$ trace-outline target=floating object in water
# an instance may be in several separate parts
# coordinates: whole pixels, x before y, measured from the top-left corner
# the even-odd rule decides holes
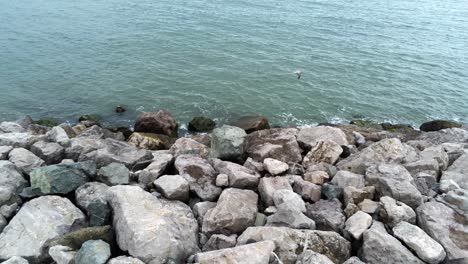
[[[297,77],[298,81],[301,77],[302,72],[300,70],[296,70],[294,73]]]
[[[120,113],[122,113],[126,111],[122,106],[118,105],[115,110],[115,112]]]

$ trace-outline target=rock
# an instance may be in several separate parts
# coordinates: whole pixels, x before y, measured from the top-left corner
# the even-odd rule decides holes
[[[113,258],[109,260],[107,264],[146,264],[140,260],[136,258],[124,256],[118,256],[120,257]]]
[[[0,125],[0,133],[19,133],[24,132],[26,131],[24,127],[23,127],[19,124],[15,122],[1,122]]]
[[[369,199],[364,199],[363,201],[358,204],[358,207],[364,212],[372,215],[373,214],[377,212],[379,208],[379,203],[371,200]]]
[[[363,175],[357,174],[351,172],[345,171],[338,171],[331,181],[331,183],[340,187],[344,189],[344,188],[348,186],[352,186],[358,189],[365,187],[365,179]]]
[[[443,129],[452,128],[461,128],[462,126],[461,124],[456,122],[444,120],[434,120],[432,121],[426,122],[421,125],[420,128],[421,131],[429,132],[430,131],[438,131]]]
[[[446,170],[448,166],[449,162],[449,157],[443,146],[439,145],[440,146],[434,146],[426,148],[422,151],[419,153],[420,159],[424,160],[427,159],[433,159],[437,161],[438,165],[438,167],[442,170]]]
[[[31,152],[38,156],[40,158],[45,161],[46,164],[55,164],[60,163],[64,156],[64,149],[60,144],[56,143],[51,143],[42,141],[38,141],[40,142],[37,142],[31,146]]]
[[[12,150],[11,150],[8,156],[9,156],[10,163],[11,162],[20,170],[28,174],[35,168],[42,166],[46,163],[45,162],[31,152],[26,149],[22,148],[16,148]]]
[[[76,256],[76,251],[73,251],[73,249],[69,247],[65,246],[58,245],[50,248],[48,253],[55,263],[60,264],[72,264],[74,260],[75,254]]]
[[[225,234],[239,233],[243,231],[248,227],[254,225],[257,211],[257,205],[258,197],[256,193],[252,191],[229,188],[224,190],[218,200],[216,207],[208,211],[205,216],[203,221],[202,230],[205,233],[227,233]]]
[[[468,258],[468,249],[466,239],[468,236],[468,228],[466,223],[468,223],[468,218],[458,213],[444,204],[435,201],[431,201],[423,204],[416,209],[419,227],[425,231],[428,235],[443,246],[446,252],[447,257],[446,257],[445,261],[453,261],[464,258]]]
[[[91,203],[95,201],[100,201],[106,204],[106,193],[109,188],[109,186],[105,184],[98,182],[88,182],[81,186],[76,189],[75,194],[75,199],[77,204],[81,209],[86,210]]]
[[[304,180],[318,185],[322,185],[326,182],[328,181],[329,177],[328,173],[324,171],[312,171],[310,172],[306,172],[304,175]]]
[[[162,139],[157,136],[159,135],[152,133],[136,132],[132,133],[128,140],[129,143],[139,148],[141,148],[151,150],[160,150],[165,148],[165,145]]]
[[[355,257],[352,257],[343,263],[344,264],[366,264],[359,259],[360,258],[353,256]]]
[[[325,197],[329,200],[336,199],[341,199],[341,198],[343,195],[343,188],[342,188],[338,186],[326,183],[322,186],[322,192]]]
[[[229,186],[229,176],[225,174],[219,174],[216,178],[216,186],[221,187],[225,187]]]
[[[261,178],[259,183],[258,185],[258,189],[261,199],[266,206],[269,206],[274,205],[273,196],[276,191],[281,189],[292,190],[292,188],[288,180],[284,177],[279,176],[277,177],[265,177]]]
[[[178,125],[176,121],[168,111],[164,110],[160,110],[157,112],[142,112],[137,119],[134,128],[134,132],[145,132],[159,134],[164,134],[170,136],[177,136]]]
[[[181,155],[198,155],[204,158],[207,158],[209,154],[209,150],[208,147],[192,139],[188,138],[180,138],[175,141],[175,142],[171,147],[168,152],[176,158]]]
[[[114,234],[111,226],[102,226],[98,227],[88,227],[77,230],[56,238],[49,240],[46,244],[45,249],[54,247],[58,245],[67,247],[75,251],[79,250],[86,241],[93,240],[101,240],[106,242],[112,244],[114,240]]]
[[[235,247],[236,245],[237,235],[232,235],[228,236],[220,234],[221,235],[215,234],[217,235],[212,235],[205,245],[204,244],[202,252],[203,251],[204,252],[222,249]]]
[[[430,174],[425,172],[421,172],[417,174],[414,177],[415,184],[419,192],[423,195],[430,196],[434,191],[432,190],[436,187],[437,183],[436,175],[434,174]]]
[[[286,207],[290,207],[294,209],[302,212],[306,212],[306,208],[304,202],[299,195],[290,190],[286,189],[279,189],[281,190],[276,190],[273,195],[273,199],[274,205],[278,208],[279,206],[284,204]]]
[[[269,123],[267,118],[263,116],[244,116],[237,120],[230,123],[230,125],[241,128],[247,132],[245,133],[251,133],[260,130],[269,129],[270,127]]]
[[[198,132],[207,132],[213,130],[216,126],[216,122],[211,119],[204,117],[194,117],[188,124],[188,129],[189,131]]]
[[[326,126],[317,126],[319,127],[304,128],[299,131],[297,139],[302,148],[308,150],[312,148],[321,141],[332,141],[338,145],[348,145],[349,143],[346,138],[346,136],[342,130],[338,128]]]
[[[214,202],[210,202],[206,201],[204,202],[200,202],[196,203],[193,207],[193,213],[195,217],[196,217],[199,224],[201,226],[203,222],[203,219],[205,215],[208,211],[216,206],[216,203]]]
[[[86,114],[88,115],[83,115],[79,117],[78,121],[81,122],[83,122],[88,121],[93,123],[94,124],[98,124],[102,121],[102,117],[100,115],[96,114]]]
[[[296,229],[315,229],[316,227],[315,222],[302,213],[301,211],[293,207],[290,207],[285,204],[280,205],[282,206],[277,206],[277,211],[272,215],[267,217],[266,227],[267,226],[288,227]]]
[[[297,258],[296,252],[303,252],[306,248],[327,256],[331,260],[335,263],[341,263],[350,257],[351,249],[351,244],[337,233],[328,231],[304,230],[293,229],[285,227],[250,227],[237,239],[237,245],[243,245],[252,241],[257,241],[255,242],[271,240],[277,245],[275,252],[281,261],[285,264],[292,264],[296,262]]]
[[[399,241],[388,233],[382,223],[378,222],[374,222],[370,229],[364,232],[363,237],[363,244],[361,250],[361,254],[360,258],[364,261],[369,264],[391,263],[398,264],[408,264],[413,263],[422,264],[424,263],[415,256]]]
[[[32,124],[33,124],[34,121],[33,120],[29,115],[26,115],[24,116],[14,122],[20,125],[20,126],[26,129]]]
[[[15,256],[1,263],[4,264],[29,264],[29,262],[25,259],[21,257]]]
[[[282,174],[288,171],[289,167],[287,163],[277,160],[269,158],[265,158],[263,162],[264,164],[265,169],[272,175],[274,176]]]
[[[252,159],[263,162],[264,158],[273,158],[287,163],[290,162],[298,162],[302,161],[301,151],[296,139],[297,129],[287,128],[289,129],[271,129],[256,131],[248,135],[245,142],[246,148],[246,152]]]
[[[435,264],[442,262],[445,259],[446,255],[444,248],[425,233],[423,230],[416,226],[403,221],[401,222],[393,228],[393,233],[395,237],[402,241],[426,263]]]
[[[195,262],[200,264],[223,263],[237,263],[262,264],[266,264],[270,263],[270,256],[275,248],[275,244],[271,241],[265,241],[261,242],[255,243],[236,247],[218,250],[195,254]]]
[[[362,211],[358,211],[349,218],[347,220],[345,224],[345,228],[344,230],[346,235],[355,239],[356,240],[360,240],[362,236],[363,233],[371,226],[372,222],[372,217],[368,214]]]
[[[258,162],[249,157],[245,162],[243,166],[249,169],[257,172],[260,173],[264,171],[265,171],[264,164],[260,162]]]
[[[318,230],[329,231],[334,231],[340,233],[344,227],[346,218],[341,207],[343,206],[337,198],[332,200],[320,200],[313,204],[307,204],[307,210],[306,215],[310,218],[315,221]]]
[[[105,264],[108,259],[111,255],[110,248],[109,244],[101,240],[89,240],[84,243],[81,248],[77,253],[74,259],[75,264]]]
[[[6,160],[8,157],[9,152],[14,148],[10,146],[0,146],[0,160]]]
[[[215,201],[221,193],[222,189],[216,186],[215,183],[217,173],[216,172],[208,161],[198,156],[190,155],[181,155],[176,159],[175,163],[175,167],[181,176],[185,178],[189,184],[190,190],[203,200]]]
[[[240,161],[244,160],[245,149],[244,142],[246,135],[247,135],[243,129],[237,127],[224,125],[222,127],[214,129],[212,134],[211,143],[211,157],[226,160],[236,161]]]
[[[40,140],[44,138],[41,136],[32,135],[28,133],[24,132],[20,133],[3,133],[5,134],[0,133],[0,146],[11,146],[15,148],[30,148],[31,145]]]
[[[297,259],[296,264],[308,264],[312,263],[317,264],[334,264],[327,256],[317,253],[311,250],[306,250],[300,254]]]
[[[416,160],[416,153],[414,149],[406,144],[402,144],[400,140],[396,138],[390,138],[388,139],[384,139],[378,142],[372,144],[368,147],[352,155],[345,159],[338,162],[337,166],[340,170],[344,170],[360,174],[364,174],[367,168],[372,165],[383,163],[407,163]]]
[[[397,226],[396,225],[401,222],[404,221],[414,224],[416,223],[416,214],[411,207],[407,206],[407,205],[392,198],[387,196],[385,196],[380,198],[380,212],[379,210],[380,219],[386,224],[391,227]]]
[[[166,175],[161,177],[154,181],[155,188],[159,192],[165,197],[170,200],[178,200],[186,203],[189,199],[189,184],[182,176],[178,175]]]
[[[375,192],[375,187],[373,186],[367,186],[361,189],[358,189],[352,186],[347,186],[349,187],[344,188],[343,197],[344,195],[344,204],[347,205],[348,203],[352,203],[357,204],[361,203],[363,200],[368,199],[372,200],[374,198]]]
[[[121,185],[110,187],[107,193],[109,202],[113,210],[113,226],[115,230],[118,244],[121,250],[128,251],[129,254],[142,260],[146,263],[164,263],[170,260],[177,262],[183,262],[191,255],[198,251],[198,238],[197,240],[198,227],[197,223],[189,207],[178,201],[170,201],[159,199],[147,192],[136,186],[129,186]]]
[[[13,256],[20,256],[32,260],[43,260],[46,256],[43,251],[46,241],[67,233],[74,227],[79,227],[84,223],[85,217],[82,212],[71,203],[68,199],[56,196],[44,196],[32,200],[24,204],[0,235],[0,259],[6,259]]]
[[[70,144],[70,140],[69,136],[65,130],[61,127],[60,126],[56,126],[46,133],[46,137],[48,141],[56,142],[62,146],[67,146]]]
[[[22,194],[27,197],[30,196],[50,194],[66,194],[73,191],[87,182],[90,178],[94,176],[96,172],[96,168],[94,163],[90,161],[91,162],[84,162],[69,164],[50,165],[45,167],[41,167],[34,170],[30,173],[31,187],[25,188]]]
[[[108,165],[103,167],[99,169],[96,179],[99,181],[111,186],[114,185],[128,184],[129,182],[129,175],[130,173],[128,169],[124,164],[116,163],[113,162]]]
[[[298,180],[294,182],[293,188],[294,192],[298,193],[304,200],[315,202],[321,199],[321,192],[322,188],[320,186],[307,181],[302,180]]]
[[[382,164],[380,165],[372,166],[367,169],[366,178],[367,184],[375,186],[376,192],[381,196],[390,196],[414,208],[418,207],[422,202],[422,196],[414,184],[414,180],[411,175],[403,166],[395,164]]]
[[[348,203],[344,210],[344,212],[346,216],[346,218],[348,218],[352,216],[354,214],[360,210],[358,206],[352,203]]]
[[[258,184],[260,179],[260,175],[254,171],[247,168],[238,164],[226,161],[223,161],[216,159],[213,162],[214,167],[220,174],[224,174],[228,175],[229,179],[229,183],[230,187],[238,188],[243,189],[252,189],[256,188]]]
[[[366,143],[366,140],[364,136],[358,132],[354,131],[352,132],[356,146],[360,146]]]
[[[109,130],[101,127],[97,125],[93,125],[92,127],[86,128],[82,131],[80,133],[77,137],[83,137],[99,139],[104,139],[109,138],[121,141],[125,140],[125,138],[122,133],[118,132],[116,133],[112,132]]]
[[[173,162],[174,161],[174,157],[170,154],[166,153],[160,153],[156,154],[152,153],[154,157],[151,163],[140,173],[138,177],[138,181],[140,184],[149,185],[153,183],[158,177],[162,175]]]
[[[451,180],[457,183],[461,188],[466,189],[468,190],[468,152],[465,152],[462,156],[455,160],[453,164],[442,174],[441,181]]]
[[[440,182],[439,189],[444,193],[446,193],[450,191],[455,190],[461,189],[460,187],[455,181],[451,180],[441,180]]]
[[[304,158],[303,163],[305,167],[316,164],[321,163],[335,164],[338,159],[343,152],[342,147],[333,141],[328,140],[326,141],[319,141],[307,154]]]
[[[2,215],[0,215],[0,233],[2,232],[4,228],[8,223],[4,216]]]
[[[261,213],[257,213],[255,222],[255,226],[263,226],[265,225],[267,221],[267,217],[266,215]]]
[[[436,200],[443,203],[456,211],[461,214],[465,214],[468,215],[468,190],[460,189],[456,190],[454,190],[442,195],[438,196]]]
[[[417,139],[426,141],[436,145],[448,142],[455,143],[465,143],[468,139],[468,131],[464,129],[460,128],[452,128],[450,129],[444,129],[439,131],[433,132],[422,133]]]
[[[15,165],[9,161],[0,160],[0,186],[8,189],[8,193],[12,194],[21,192],[22,189],[28,185],[27,181],[23,178],[22,174],[17,171]],[[0,206],[2,203],[2,201],[0,201]]]

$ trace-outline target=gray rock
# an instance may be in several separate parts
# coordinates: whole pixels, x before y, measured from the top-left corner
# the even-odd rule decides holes
[[[244,141],[247,134],[242,128],[237,127],[233,126],[223,125],[222,127],[214,129],[212,133],[211,142],[211,146],[210,155],[212,158],[216,158],[224,160],[242,161],[245,153],[244,145]]]
[[[38,156],[40,158],[45,161],[46,164],[55,164],[60,163],[64,156],[64,149],[61,145],[57,143],[51,142],[38,141],[31,146],[31,152]]]
[[[107,185],[99,182],[88,182],[76,189],[75,193],[75,197],[77,205],[84,211],[92,202],[97,201],[106,202],[106,193],[109,188]]]
[[[238,164],[226,161],[223,161],[216,159],[213,162],[214,167],[220,174],[224,174],[228,175],[229,179],[229,183],[230,187],[244,189],[255,189],[258,184],[260,179],[260,175],[256,172]]]
[[[218,250],[195,254],[195,262],[201,264],[224,263],[238,263],[261,264],[266,264],[270,263],[270,256],[275,248],[275,244],[271,241],[265,241],[261,242],[255,243],[236,247]]]
[[[439,131],[423,133],[419,135],[418,139],[430,142],[435,145],[436,145],[448,142],[455,143],[466,143],[468,140],[468,131],[464,129],[460,128],[452,128],[448,129],[444,129]]]
[[[358,211],[349,218],[347,220],[345,224],[345,234],[349,236],[351,236],[356,240],[360,240],[362,236],[363,233],[371,226],[372,222],[372,217],[368,214],[362,211]]]
[[[335,164],[339,158],[343,151],[342,147],[338,144],[333,141],[328,140],[326,141],[319,141],[307,154],[304,158],[303,163],[304,167],[308,167],[312,165],[322,163]]]
[[[321,193],[322,189],[321,186],[312,183],[307,181],[302,180],[298,180],[294,181],[293,190],[297,193],[305,200],[315,202],[321,199]]]
[[[56,245],[58,246],[54,246],[49,249],[49,256],[53,259],[56,264],[73,264],[74,258],[76,254],[76,251],[69,247],[60,245]]]
[[[136,258],[125,256],[118,256],[120,257],[113,258],[109,260],[107,264],[146,264],[140,260]]]
[[[216,186],[215,182],[217,173],[208,161],[198,156],[192,155],[180,155],[175,162],[175,167],[179,174],[186,179],[189,184],[190,191],[194,192],[195,194],[203,200],[211,201],[215,201],[221,193],[222,189]]]
[[[29,264],[29,262],[25,259],[21,257],[15,256],[1,263],[4,264]]]
[[[69,136],[66,131],[62,127],[58,126],[56,126],[46,133],[46,137],[48,141],[56,142],[57,143],[63,146],[67,146],[70,144],[70,140]]]
[[[438,167],[442,170],[446,170],[448,166],[449,162],[449,157],[443,146],[439,145],[438,146],[434,146],[426,148],[422,151],[419,153],[420,159],[424,160],[428,159],[430,160],[432,159],[437,161],[438,165]]]
[[[14,122],[6,122],[6,121],[0,123],[0,133],[19,133],[27,131],[19,124]]]
[[[363,201],[358,204],[358,206],[360,209],[360,210],[364,212],[372,215],[377,212],[378,212],[379,207],[379,203],[371,200],[369,199],[364,199]]]
[[[9,152],[14,148],[10,146],[0,146],[0,160],[6,160],[8,157]]]
[[[340,187],[344,189],[344,188],[348,186],[352,186],[358,189],[365,187],[365,179],[363,175],[357,174],[351,172],[345,171],[338,171],[331,181],[331,183]]]
[[[235,247],[236,245],[237,239],[237,235],[234,234],[229,236],[224,235],[220,234],[216,234],[211,236],[209,240],[207,241],[203,247],[202,251],[204,252],[222,249]]]
[[[266,158],[271,158],[286,162],[298,162],[302,161],[301,150],[296,139],[297,129],[289,128],[284,129],[271,129],[256,131],[248,135],[247,135],[245,143],[248,156],[257,161],[262,161]]]
[[[347,218],[349,218],[354,214],[360,210],[360,208],[356,205],[352,203],[348,203],[344,210],[343,210],[346,217]]]
[[[435,173],[419,172],[414,177],[415,184],[418,190],[423,195],[429,196],[433,191],[433,190],[436,186],[437,182],[437,176]]]
[[[432,172],[436,175],[439,173],[440,169],[437,160],[433,159],[422,159],[404,165],[407,170],[412,174],[410,175],[415,175],[421,172]]]
[[[435,199],[440,202],[441,202],[450,207],[459,213],[468,215],[468,190],[462,189],[457,189],[459,190],[454,190],[442,195],[439,196]]]
[[[451,180],[457,183],[461,188],[466,189],[468,190],[468,153],[466,152],[462,156],[455,160],[453,164],[442,174],[441,181],[447,180]]]
[[[115,185],[128,184],[129,182],[129,178],[130,172],[127,167],[123,164],[117,163],[110,163],[110,164],[99,169],[96,179],[99,181],[111,186]]]
[[[415,256],[399,241],[388,233],[382,223],[378,222],[374,222],[370,229],[364,232],[363,237],[363,244],[361,250],[361,254],[360,258],[364,261],[369,264],[391,263],[398,264],[409,264],[411,263],[420,264],[424,263]]]
[[[441,180],[440,182],[439,189],[444,193],[446,193],[450,191],[455,190],[461,189],[460,187],[455,181],[451,180]]]
[[[182,176],[178,175],[166,175],[161,177],[154,181],[155,188],[159,192],[165,197],[170,200],[178,200],[186,203],[189,199],[189,184]]]
[[[23,205],[19,212],[13,218],[0,235],[0,259],[6,259],[13,256],[19,256],[35,261],[44,259],[47,255],[43,251],[46,241],[67,233],[73,228],[83,225],[85,218],[82,212],[71,203],[68,199],[56,196],[44,196],[32,200]]]
[[[23,188],[27,186],[27,182],[20,173],[16,170],[16,166],[12,163],[9,161],[0,160],[0,186],[4,187],[9,189],[9,193],[19,193]]]
[[[350,203],[358,204],[365,200],[366,199],[370,199],[371,201],[374,197],[375,193],[375,187],[373,186],[367,186],[361,189],[358,189],[352,186],[347,186],[349,187],[344,188],[343,195],[344,204],[346,205]]]
[[[301,212],[306,212],[306,208],[304,202],[299,195],[290,190],[284,189],[279,189],[281,190],[276,190],[273,195],[273,200],[274,204],[277,208],[281,205],[286,205],[284,206],[289,207]]]
[[[343,195],[343,188],[340,187],[332,184],[325,183],[322,187],[322,193],[328,200],[337,199],[341,199],[341,198]]]
[[[2,232],[4,228],[8,223],[4,216],[2,215],[0,215],[0,233]]]
[[[265,177],[261,178],[259,183],[258,185],[258,189],[261,199],[266,206],[269,206],[274,205],[273,196],[275,192],[276,191],[281,189],[292,190],[292,188],[288,180],[284,177],[279,176],[277,177]]]
[[[225,174],[219,174],[216,178],[216,186],[221,187],[225,187],[229,186],[229,176]]]
[[[296,264],[312,264],[310,263],[319,264],[335,264],[328,257],[322,254],[317,253],[311,250],[306,250],[300,254],[297,259]]]
[[[43,139],[45,137],[43,136],[38,136],[23,132],[19,133],[3,133],[5,134],[0,133],[0,146],[11,146],[17,148],[30,148],[31,145],[38,141]]]
[[[159,199],[147,192],[136,186],[129,186],[121,185],[110,187],[107,193],[109,202],[113,210],[113,224],[117,237],[117,242],[121,250],[128,251],[130,255],[141,259],[146,263],[156,264],[157,263],[164,263],[170,260],[181,262],[186,260],[191,255],[198,251],[198,238],[197,240],[198,227],[197,223],[189,207],[178,201],[170,201]]]
[[[81,248],[77,253],[74,259],[75,264],[105,264],[108,259],[111,255],[110,248],[109,244],[101,240],[89,240],[84,243]]]
[[[384,139],[378,142],[372,144],[368,147],[352,155],[345,159],[338,162],[337,167],[341,170],[345,170],[360,174],[364,174],[369,166],[382,163],[408,163],[416,160],[417,154],[413,148],[403,143],[397,138],[390,138],[388,139]]]
[[[194,205],[192,209],[193,211],[193,213],[198,222],[200,226],[202,225],[203,221],[205,215],[208,211],[216,206],[216,203],[214,202],[210,202],[207,201],[203,202],[199,202]]]
[[[169,151],[169,153],[175,157],[176,158],[181,155],[198,155],[206,159],[209,155],[210,150],[207,146],[189,138],[180,138],[176,140],[176,141],[171,147]]]
[[[358,257],[353,256],[343,263],[344,264],[365,264],[365,263],[361,261]]]
[[[358,132],[354,131],[353,130],[353,135],[355,142],[356,145],[359,146],[360,146],[366,143],[366,140],[364,136]]]
[[[443,246],[447,254],[446,261],[457,260],[457,259],[468,258],[468,248],[466,243],[468,235],[468,226],[465,224],[468,223],[468,217],[458,213],[449,207],[441,203],[435,201],[431,201],[423,204],[416,209],[419,227],[425,231],[428,235]]]
[[[305,230],[293,229],[285,227],[250,227],[240,235],[237,241],[237,245],[243,245],[255,240],[256,242],[270,240],[274,242],[277,247],[275,252],[281,261],[285,264],[292,264],[296,262],[297,258],[296,252],[302,252],[306,249],[309,249],[326,256],[335,263],[341,263],[348,259],[351,255],[351,246],[350,242],[343,238],[338,233],[327,231]]]
[[[315,222],[309,218],[296,208],[290,206],[286,203],[284,203],[277,207],[277,211],[272,215],[267,217],[266,226],[287,227],[298,229],[307,229],[311,230],[316,228]]]
[[[263,163],[262,162],[258,162],[249,157],[245,162],[243,166],[253,171],[260,172],[258,173],[265,171],[265,168]]]
[[[416,214],[411,207],[390,197],[386,196],[380,198],[380,207],[379,214],[381,221],[391,227],[397,226],[396,225],[401,222],[404,221],[414,224],[416,223]]]
[[[224,190],[219,198],[217,205],[206,213],[203,221],[202,230],[205,233],[227,233],[225,234],[239,233],[243,231],[248,227],[254,225],[257,212],[257,207],[258,197],[256,193],[252,191],[229,188]]]
[[[153,183],[159,176],[163,175],[163,174],[169,166],[173,163],[174,159],[174,158],[171,154],[167,153],[159,153],[155,154],[153,151],[153,157],[154,155],[152,162],[140,173],[138,177],[138,182],[147,186]]]
[[[257,213],[256,215],[255,226],[263,226],[265,225],[267,221],[267,217],[266,215],[261,213]]]
[[[422,202],[422,195],[415,186],[413,177],[410,174],[403,166],[395,164],[381,164],[379,165],[375,165],[368,168],[366,174],[366,178],[367,184],[375,186],[377,193],[381,196],[390,196],[414,208],[418,207]]]
[[[310,149],[314,147],[319,141],[332,141],[339,145],[349,145],[349,144],[344,133],[341,129],[327,126],[317,126],[319,127],[304,128],[299,131],[297,139],[300,145],[305,149]]]
[[[277,160],[270,158],[265,158],[263,162],[265,168],[270,174],[274,176],[282,174],[288,171],[289,167],[287,163]]]
[[[106,141],[102,139],[87,138],[83,137],[74,138],[70,139],[66,149],[65,150],[65,154],[66,158],[76,160],[82,159],[83,160],[85,159],[87,154],[91,153],[99,149],[105,148],[106,144]]]
[[[28,150],[23,148],[16,148],[12,150],[11,150],[8,156],[9,157],[9,161],[13,163],[19,170],[24,172],[28,174],[35,168],[37,168],[44,165],[45,164],[44,160],[41,159]]]
[[[303,177],[304,179],[305,180],[318,185],[322,185],[326,183],[327,182],[329,178],[329,174],[327,172],[323,171],[307,171],[309,172],[305,172]]]
[[[329,231],[334,231],[340,233],[344,227],[346,218],[344,214],[342,209],[342,205],[338,199],[331,200],[320,200],[313,204],[307,204],[307,210],[306,215],[310,218],[315,221],[318,230]]]
[[[401,222],[393,228],[393,233],[395,237],[402,241],[414,252],[424,261],[431,264],[437,264],[441,262],[445,259],[446,255],[445,251],[442,246],[426,234],[423,230],[416,226],[403,221]]]

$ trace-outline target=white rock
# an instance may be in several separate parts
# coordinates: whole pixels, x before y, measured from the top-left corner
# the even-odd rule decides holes
[[[335,264],[328,257],[322,254],[317,253],[311,250],[305,250],[304,252],[300,254],[296,263],[297,264]]]
[[[153,182],[155,186],[157,191],[161,193],[165,198],[172,200],[179,200],[184,202],[188,201],[189,197],[189,184],[182,176],[178,175],[164,175]]]
[[[73,261],[77,251],[73,251],[73,249],[69,247],[60,245],[56,245],[58,246],[54,246],[49,249],[49,253],[50,257],[54,260],[56,264],[73,264]]]
[[[8,156],[9,152],[14,148],[10,146],[0,146],[0,160],[4,160],[8,158]]]
[[[20,125],[14,122],[1,122],[0,125],[0,133],[19,133],[27,131]]]
[[[282,174],[286,172],[289,168],[288,164],[284,162],[270,158],[265,158],[264,161],[264,165],[266,169],[270,174],[274,176]]]
[[[45,161],[41,159],[28,150],[23,148],[17,148],[10,151],[9,156],[9,160],[13,163],[14,163],[17,168],[29,174],[33,169],[41,166],[45,165]]]
[[[15,256],[1,263],[2,264],[29,264],[29,262],[25,259],[21,257]]]
[[[275,206],[278,207],[284,203],[287,207],[295,209],[302,212],[306,212],[305,202],[302,199],[299,195],[294,192],[290,190],[285,189],[281,189],[274,192],[273,199]]]
[[[46,138],[50,141],[55,142],[63,146],[68,146],[70,143],[70,139],[68,135],[65,130],[61,127],[60,126],[56,126],[46,133]]]
[[[229,186],[229,176],[225,174],[219,174],[216,178],[216,186],[221,187],[225,187]]]
[[[140,260],[136,258],[124,256],[118,256],[120,257],[113,258],[109,260],[107,264],[146,264]]]
[[[201,253],[196,254],[195,258],[195,262],[201,264],[211,264],[216,263],[223,264],[227,264],[231,263],[268,264],[270,260],[270,256],[275,248],[275,244],[271,241],[261,241],[263,242],[254,243],[237,247],[218,250]]]
[[[332,183],[342,188],[344,188],[348,186],[352,186],[359,189],[364,187],[365,185],[365,179],[363,175],[357,174],[351,172],[345,171],[338,171],[333,178],[331,182]]]
[[[385,196],[380,198],[380,208],[379,212],[380,218],[384,223],[391,227],[393,227],[399,223],[403,221],[409,222],[415,225],[416,221],[416,214],[411,207],[390,197]]]
[[[32,135],[28,133],[7,133],[1,134],[0,132],[0,146],[11,146],[17,148],[28,148],[33,144],[38,141],[42,139],[46,136],[40,136]]]
[[[359,211],[354,214],[346,221],[345,226],[345,232],[351,235],[354,239],[358,240],[361,239],[363,233],[371,226],[372,222],[372,217],[368,214],[362,211]]]

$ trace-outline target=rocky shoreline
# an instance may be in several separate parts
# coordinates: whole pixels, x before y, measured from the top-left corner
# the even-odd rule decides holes
[[[326,124],[305,128],[271,128],[266,117],[244,117],[230,124],[219,127],[211,120],[203,117],[194,118],[187,127],[196,133],[177,138],[179,125],[168,111],[141,113],[136,121],[133,131],[125,128],[106,129],[90,116],[81,118],[77,124],[55,124],[51,122],[34,122],[29,116],[15,122],[0,122],[0,263],[112,264],[243,263],[248,264],[373,263],[468,263],[468,130],[458,123],[440,120],[424,123],[418,131],[407,125],[377,124],[364,120],[355,120],[349,124]]]

